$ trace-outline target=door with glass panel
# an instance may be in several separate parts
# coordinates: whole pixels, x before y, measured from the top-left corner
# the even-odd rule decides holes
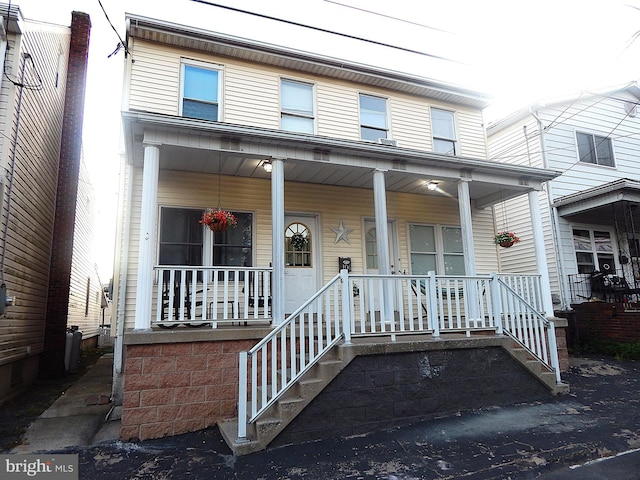
[[[284,278],[285,312],[290,314],[317,291],[317,278],[318,274],[317,257],[317,246],[320,241],[317,237],[316,218],[312,216],[298,216],[286,215],[285,220],[285,261]]]

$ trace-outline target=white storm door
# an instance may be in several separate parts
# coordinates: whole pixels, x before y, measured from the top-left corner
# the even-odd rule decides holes
[[[379,274],[378,264],[376,230],[375,221],[367,219],[364,223],[365,235],[365,273],[370,274]],[[399,267],[396,263],[398,260],[397,245],[395,227],[395,222],[391,220],[388,223],[388,240],[389,256],[391,264],[389,271],[392,273],[396,273]]]
[[[285,215],[285,230],[283,234],[285,238],[285,258],[284,281],[285,313],[289,314],[295,311],[301,304],[312,296],[317,290],[317,278],[319,271],[317,263],[319,239],[317,233],[316,216],[301,216]]]

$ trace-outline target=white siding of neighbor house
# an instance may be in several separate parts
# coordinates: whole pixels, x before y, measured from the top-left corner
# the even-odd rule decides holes
[[[102,304],[103,286],[96,270],[96,262],[98,253],[95,249],[95,223],[100,213],[98,209],[86,166],[83,160],[80,170],[76,211],[70,286],[68,326],[78,326],[83,335],[83,339],[89,338],[99,334],[99,326],[102,320]]]
[[[287,212],[318,215],[321,240],[320,245],[323,270],[322,283],[326,282],[336,274],[338,257],[351,257],[353,273],[364,272],[364,241],[362,232],[365,218],[374,218],[373,190],[346,188],[287,182],[285,186],[285,208]],[[221,178],[220,207],[231,210],[252,212],[254,216],[254,266],[268,266],[272,259],[270,181],[225,176]],[[393,265],[396,271],[410,271],[408,236],[408,223],[455,226],[460,224],[457,200],[434,196],[404,194],[387,192],[388,217],[395,220],[398,237],[400,259]],[[160,171],[158,198],[158,206],[176,206],[200,208],[214,207],[218,205],[217,176],[173,171]],[[134,324],[138,245],[141,184],[142,170],[135,168],[135,175],[131,217],[125,324],[126,328],[132,328]],[[495,246],[491,242],[493,227],[491,208],[473,212],[476,258],[478,262],[478,273],[488,273],[497,270],[497,259]],[[350,245],[344,242],[335,243],[335,234],[330,228],[339,226],[341,219],[346,227],[354,230],[349,234]],[[350,198],[346,205],[344,198]]]
[[[7,78],[3,78],[0,99],[2,137],[2,170],[6,173],[2,193],[1,227],[7,230],[7,242],[5,252],[4,278],[9,294],[15,298],[15,303],[0,320],[0,365],[32,356],[43,350],[43,332],[47,299],[50,258],[55,201],[66,78],[66,60],[68,56],[70,33],[69,28],[27,21],[23,23],[24,32],[18,41],[10,37],[10,48],[4,69],[11,80],[20,78],[23,54],[30,53],[43,84],[41,90],[24,89],[19,114],[19,132],[15,150],[13,144],[18,116],[17,89]],[[11,159],[15,151],[15,166],[10,210],[8,211]],[[61,53],[64,59],[57,88],[55,82]],[[27,81],[34,84],[37,80],[33,75]]]
[[[637,160],[640,147],[640,139],[637,133],[640,129],[640,117],[627,117],[624,107],[624,100],[638,102],[636,98],[622,91],[608,97],[598,97],[586,99],[573,103],[568,109],[566,104],[545,108],[541,113],[541,118],[546,125],[552,125],[546,132],[547,157],[549,162],[549,168],[566,172],[552,182],[552,191],[554,199],[623,178],[640,179]],[[615,167],[600,166],[579,162],[576,141],[576,131],[612,138]]]
[[[132,46],[132,52],[135,62],[130,66],[131,78],[128,82],[129,91],[125,93],[128,103],[124,109],[139,110],[171,115],[177,115],[179,110],[180,72],[181,57],[222,66],[223,76],[222,101],[222,122],[273,129],[278,129],[280,122],[280,78],[289,78],[310,82],[315,85],[316,101],[316,122],[318,135],[360,141],[360,128],[358,106],[358,93],[365,93],[382,96],[388,99],[390,137],[397,140],[399,146],[427,151],[432,151],[429,112],[429,107],[433,105],[456,112],[459,155],[486,158],[486,146],[482,114],[480,110],[433,102],[429,99],[342,81],[326,77],[311,76],[302,72],[298,72],[226,58],[161,46],[136,39]]]

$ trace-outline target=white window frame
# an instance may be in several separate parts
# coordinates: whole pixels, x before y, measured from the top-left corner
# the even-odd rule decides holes
[[[224,71],[223,66],[218,64],[204,62],[190,59],[182,58],[180,66],[179,104],[179,116],[183,116],[184,91],[185,79],[185,66],[189,66],[193,67],[217,72],[218,76],[217,100],[218,112],[216,122],[222,122],[224,117],[223,87]]]
[[[200,225],[203,230],[202,251],[202,266],[214,266],[213,261],[214,233],[204,225]],[[207,208],[190,206],[164,204],[159,206],[158,211],[158,217],[156,264],[160,264],[160,253],[162,226],[162,208],[198,211],[202,214]],[[254,211],[237,209],[229,210],[234,213],[250,214],[252,226],[251,245],[251,265],[256,265],[256,215]],[[224,269],[225,265],[219,265],[219,267]],[[200,265],[194,265],[195,268]]]
[[[391,139],[390,119],[389,102],[389,98],[383,96],[372,94],[365,92],[358,92],[358,119],[360,140],[374,142],[379,138]],[[383,130],[377,126],[367,125],[363,123],[362,112],[360,105],[360,100],[362,96],[383,100],[385,104],[385,109],[384,113],[385,117],[385,126]],[[370,128],[384,133],[384,136],[377,137],[376,139],[368,139],[363,137],[362,132],[362,128]]]
[[[464,258],[464,252],[460,253],[454,253],[446,252],[445,250],[443,230],[446,228],[455,228],[461,230],[461,225],[437,224],[432,224],[411,222],[407,224],[407,235],[409,251],[409,266],[413,275],[414,273],[412,270],[412,256],[414,252],[417,253],[430,254],[435,255],[436,262],[436,274],[446,274],[445,263],[445,256],[458,256]],[[427,252],[414,250],[411,244],[411,226],[422,227],[432,227],[434,230],[435,252]],[[465,275],[465,273],[461,273],[460,275]]]
[[[435,107],[430,107],[430,114],[431,128],[433,151],[436,153],[441,153],[449,155],[459,155],[459,148],[457,135],[458,131],[457,124],[457,116],[455,111],[448,110],[443,108]],[[446,113],[451,115],[453,130],[453,137],[449,137],[438,135],[437,136],[434,130],[433,111]],[[450,142],[453,146],[453,153],[437,152],[435,146],[437,139],[446,142]]]
[[[303,119],[311,120],[312,128],[311,134],[316,134],[316,87],[314,83],[307,81],[286,77],[280,77],[280,129],[291,132],[298,133],[308,133],[306,132],[300,132],[296,130],[285,130],[282,124],[282,119],[286,117],[302,118]],[[310,115],[303,114],[305,113],[288,111],[284,109],[282,103],[284,98],[283,93],[283,89],[282,87],[284,82],[294,83],[310,87],[311,88],[312,104],[311,106],[312,110]]]
[[[611,243],[612,250],[610,253],[606,253],[607,256],[611,256],[613,260],[612,268],[608,271],[601,271],[601,273],[608,274],[608,273],[615,274],[620,268],[617,262],[618,257],[617,244],[615,234],[611,227],[579,224],[571,224],[571,247],[573,251],[573,257],[575,264],[576,272],[579,272],[577,253],[591,253],[592,255],[594,271],[600,271],[600,262],[598,256],[598,251],[595,242],[595,231],[604,232],[608,233]],[[574,230],[582,230],[589,231],[591,248],[588,250],[577,250],[575,247],[574,234]]]
[[[592,165],[607,168],[616,168],[616,157],[613,139],[608,136],[593,132],[575,129],[574,133],[574,137],[578,162],[582,165]],[[595,163],[583,161],[582,162],[578,140],[578,135],[583,135],[591,137],[592,146],[594,144],[593,151]],[[610,148],[611,154],[612,165],[608,165],[599,163],[598,159],[596,142],[597,138],[607,140]]]

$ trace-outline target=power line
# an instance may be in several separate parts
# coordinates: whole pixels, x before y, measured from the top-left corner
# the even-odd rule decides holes
[[[412,49],[352,35],[314,26],[304,24],[290,20],[286,20],[271,16],[224,5],[205,0],[191,0],[191,1],[223,9],[283,23],[290,25],[304,28],[363,42],[427,57],[463,65],[469,64],[437,55]]]
[[[118,53],[120,49],[124,48],[125,54],[130,56],[130,53],[127,46],[123,40],[115,27],[111,21],[103,5],[102,4],[101,0],[98,0],[98,4],[99,4],[107,21],[115,33],[119,40],[119,42],[116,48],[108,57],[109,58],[114,55]]]
[[[334,4],[342,7],[360,11],[370,14],[405,23],[429,29],[434,30],[453,35],[455,35],[455,33],[446,30],[415,22],[397,17],[392,16],[357,7],[332,0],[324,0],[325,2]]]

